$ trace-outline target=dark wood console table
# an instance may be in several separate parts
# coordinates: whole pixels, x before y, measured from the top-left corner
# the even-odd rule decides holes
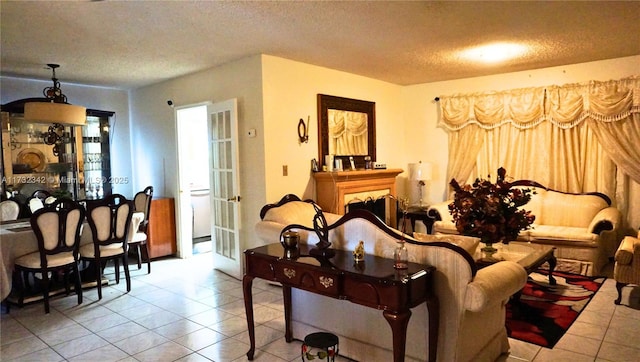
[[[291,319],[292,314],[291,297],[291,287],[334,298],[342,299],[361,305],[382,310],[382,314],[392,328],[394,362],[404,362],[407,326],[411,315],[410,309],[426,301],[429,314],[428,327],[429,361],[436,361],[439,315],[439,302],[433,291],[433,276],[435,268],[431,266],[413,263],[409,263],[409,267],[403,274],[393,268],[393,260],[366,254],[364,263],[355,265],[351,251],[335,250],[336,255],[329,259],[308,257],[309,246],[302,244],[293,257],[285,258],[285,250],[279,242],[245,251],[246,263],[246,272],[243,279],[243,292],[251,347],[247,354],[248,360],[253,360],[255,349],[255,338],[252,293],[251,291],[253,279],[258,278],[280,282],[283,287],[285,326],[285,338],[287,342],[292,342]]]

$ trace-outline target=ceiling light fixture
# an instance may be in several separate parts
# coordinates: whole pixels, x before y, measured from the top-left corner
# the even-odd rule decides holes
[[[521,44],[511,43],[493,43],[468,49],[462,52],[462,56],[467,59],[474,61],[478,61],[488,63],[497,63],[516,58],[528,53],[529,47]]]
[[[52,77],[53,87],[46,87],[43,91],[45,98],[33,98],[24,104],[24,119],[32,122],[55,123],[70,125],[86,125],[86,108],[67,103],[67,97],[62,92],[60,88],[60,83],[56,77],[55,70],[60,66],[57,64],[46,64],[51,68],[53,73]]]

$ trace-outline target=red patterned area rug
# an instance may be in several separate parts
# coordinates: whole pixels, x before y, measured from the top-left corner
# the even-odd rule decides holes
[[[557,272],[552,273],[558,284],[550,285],[546,270],[539,270],[529,275],[529,279],[522,292],[519,302],[510,301],[507,306],[506,325],[509,337],[549,348],[553,347],[569,328],[599,289],[606,278],[602,277],[592,278],[579,275]]]

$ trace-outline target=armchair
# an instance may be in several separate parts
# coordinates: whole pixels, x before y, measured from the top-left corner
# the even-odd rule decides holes
[[[613,302],[616,304],[621,304],[622,288],[629,284],[640,285],[640,231],[636,237],[628,236],[623,239],[615,255],[614,273],[613,276],[616,281],[616,287],[618,294],[618,298]]]

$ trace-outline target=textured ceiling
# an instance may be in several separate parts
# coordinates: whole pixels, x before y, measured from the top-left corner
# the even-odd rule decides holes
[[[320,2],[104,1],[0,1],[1,21],[1,75],[49,80],[51,73],[45,69],[45,63],[60,63],[61,67],[57,74],[62,83],[76,83],[130,89],[162,81],[222,64],[248,56],[262,53],[348,72],[403,85],[455,79],[607,59],[640,54],[640,1],[537,2]],[[532,50],[524,56],[499,65],[477,64],[459,57],[460,50],[494,41],[522,42],[531,45]]]

